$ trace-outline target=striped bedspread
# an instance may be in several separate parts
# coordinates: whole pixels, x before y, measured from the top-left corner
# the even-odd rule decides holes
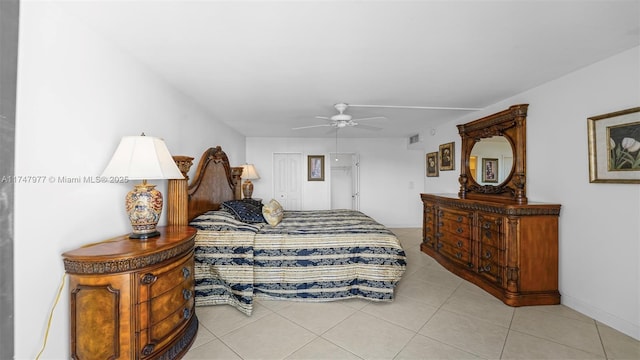
[[[248,224],[237,221],[229,212],[222,210],[205,213],[190,224],[197,228],[195,261],[196,305],[230,304],[250,316],[254,298],[288,299],[303,301],[328,301],[355,297],[379,301],[392,301],[395,287],[405,270],[406,264],[405,254],[396,236],[383,226],[361,212],[348,210],[285,211],[283,221],[275,227],[265,224]]]

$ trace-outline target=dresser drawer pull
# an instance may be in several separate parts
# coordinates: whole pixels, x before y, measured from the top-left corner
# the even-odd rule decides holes
[[[191,291],[187,289],[183,289],[183,297],[185,300],[189,300],[191,298],[192,294],[192,292]]]
[[[190,315],[190,310],[187,308],[186,307],[183,311],[183,317],[184,319],[188,319]]]
[[[486,229],[491,229],[491,223],[487,222],[486,222],[484,223],[483,224],[483,228]]]
[[[149,285],[153,283],[157,280],[157,276],[154,275],[150,273],[145,273],[141,278],[140,282],[145,285]]]
[[[465,230],[461,227],[458,227],[456,230],[456,231],[458,234],[462,234],[464,231]]]
[[[142,355],[143,355],[147,356],[152,354],[154,350],[156,345],[154,344],[148,344],[144,346],[142,350]]]
[[[459,223],[463,221],[464,217],[462,216],[458,216],[457,218],[457,222],[459,222]]]
[[[486,266],[480,268],[479,271],[482,272],[490,272],[491,268],[491,266],[492,265],[489,264],[485,265]]]
[[[457,244],[457,245],[460,249],[463,245],[463,242],[462,241],[458,241]]]
[[[191,273],[190,269],[186,267],[185,266],[182,270],[183,274],[184,279],[189,278],[189,277]]]
[[[456,256],[457,259],[461,259],[462,257],[462,253],[458,252],[457,252],[455,256]]]
[[[491,231],[486,231],[485,233],[485,237],[489,239],[493,238],[492,237],[492,235]]]
[[[488,259],[490,259],[492,257],[492,253],[488,250],[486,250],[485,254],[485,258]]]
[[[436,246],[437,251],[438,250],[442,248],[443,244],[442,243],[438,243]]]

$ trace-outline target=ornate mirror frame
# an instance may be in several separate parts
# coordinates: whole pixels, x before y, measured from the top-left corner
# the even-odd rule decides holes
[[[479,199],[510,202],[521,204],[527,203],[526,190],[526,119],[528,104],[519,104],[497,113],[465,124],[457,125],[458,130],[462,139],[461,152],[461,172],[459,177],[460,189],[458,194],[460,198]],[[489,185],[480,185],[470,174],[470,161],[472,149],[476,143],[485,138],[489,138],[494,136],[503,136],[510,142],[513,152],[513,166],[509,175],[499,184],[495,186]]]

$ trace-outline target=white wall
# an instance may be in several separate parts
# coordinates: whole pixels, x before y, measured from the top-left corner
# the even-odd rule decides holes
[[[422,190],[424,171],[424,157],[421,151],[407,150],[406,139],[363,139],[339,138],[338,153],[358,153],[360,157],[360,210],[388,227],[420,227],[422,219],[421,201],[419,195]],[[303,183],[303,209],[329,209],[331,205],[331,174],[329,153],[336,152],[335,138],[247,138],[247,161],[255,165],[262,178],[254,182],[253,197],[268,200],[274,197],[273,190],[273,152],[293,152],[302,153],[305,166],[300,170],[305,171],[302,175]],[[306,172],[307,155],[320,155],[325,154],[325,182],[308,182]]]
[[[589,183],[587,135],[587,117],[640,106],[640,48],[635,48],[495,104],[484,110],[438,128],[435,136],[430,141],[427,151],[435,151],[438,144],[456,140],[456,154],[460,153],[460,140],[455,126],[507,108],[513,104],[528,103],[527,134],[527,195],[530,201],[541,201],[561,204],[559,247],[559,288],[564,304],[640,340],[640,187],[636,184],[611,184]],[[440,173],[440,178],[425,178],[425,188],[429,192],[458,192],[457,171],[455,175]]]
[[[61,253],[83,245],[130,232],[130,227],[124,211],[124,197],[133,184],[66,184],[58,181],[59,176],[95,176],[101,173],[122,136],[145,134],[164,138],[172,154],[199,157],[207,147],[221,145],[231,158],[243,163],[245,154],[244,137],[220,122],[213,120],[189,99],[171,89],[160,78],[96,35],[88,28],[58,11],[54,4],[21,2],[16,134],[16,175],[45,176],[45,183],[15,185],[15,359],[33,359],[41,348],[49,314],[64,272]],[[66,286],[55,311],[47,346],[42,359],[69,359],[69,315],[68,290]],[[166,188],[166,181],[156,181],[162,193]]]

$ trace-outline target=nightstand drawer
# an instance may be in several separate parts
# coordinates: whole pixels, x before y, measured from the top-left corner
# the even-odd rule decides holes
[[[193,297],[165,318],[146,328],[142,328],[138,334],[137,338],[139,342],[139,348],[141,349],[140,358],[144,358],[154,351],[164,346],[172,340],[170,336],[185,326],[194,314],[194,299]]]
[[[193,250],[175,263],[151,271],[138,274],[140,284],[139,301],[143,302],[155,297],[159,296],[175,287],[178,284],[188,281],[193,281],[194,277],[194,267]]]

